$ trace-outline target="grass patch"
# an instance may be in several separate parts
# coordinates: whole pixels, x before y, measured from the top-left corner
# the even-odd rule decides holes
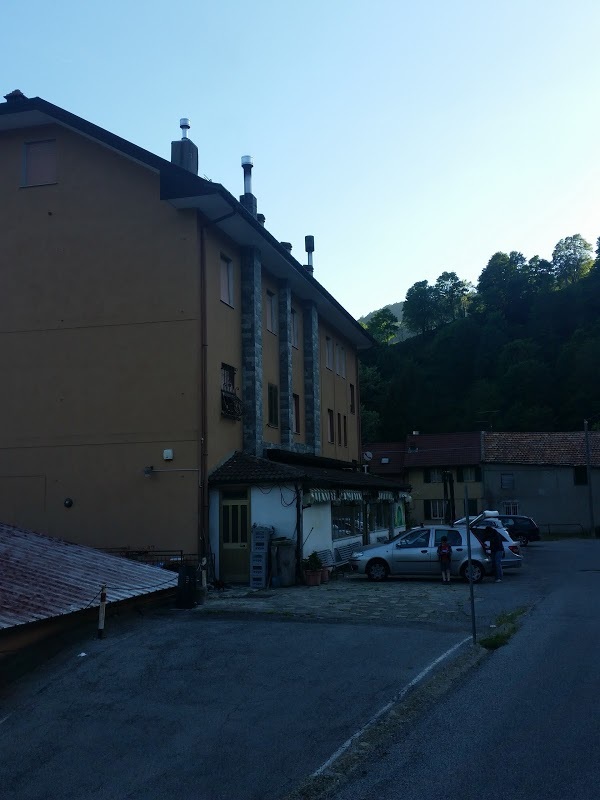
[[[489,650],[494,650],[506,644],[518,630],[519,626],[519,618],[527,611],[527,607],[521,607],[510,612],[501,612],[496,619],[496,624],[498,628],[493,634],[479,639],[479,644]]]

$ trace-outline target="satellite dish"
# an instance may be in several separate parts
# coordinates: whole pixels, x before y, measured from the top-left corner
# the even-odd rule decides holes
[[[368,461],[372,460],[373,456],[372,452],[368,451],[364,451],[366,452],[363,452],[363,459],[364,461]]]

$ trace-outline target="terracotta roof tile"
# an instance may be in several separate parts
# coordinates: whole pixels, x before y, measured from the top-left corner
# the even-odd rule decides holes
[[[586,464],[586,453],[584,431],[578,432],[484,432],[483,461],[487,463],[505,463],[547,465],[582,466]],[[595,467],[600,467],[600,431],[589,431],[590,463]]]

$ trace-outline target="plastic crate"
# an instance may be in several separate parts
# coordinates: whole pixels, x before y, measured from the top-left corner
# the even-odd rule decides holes
[[[252,553],[263,554],[267,554],[269,549],[270,543],[269,539],[260,540],[256,541],[253,538],[251,549]]]
[[[251,576],[250,581],[250,588],[255,589],[261,589],[266,587],[266,575],[258,577],[259,576]]]
[[[252,552],[250,558],[250,562],[251,566],[262,566],[265,570],[268,562],[268,552]]]

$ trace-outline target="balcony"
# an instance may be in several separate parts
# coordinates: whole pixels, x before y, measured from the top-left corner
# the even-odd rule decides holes
[[[221,415],[227,418],[235,420],[240,420],[242,417],[242,402],[238,396],[233,392],[222,390],[221,393]]]

